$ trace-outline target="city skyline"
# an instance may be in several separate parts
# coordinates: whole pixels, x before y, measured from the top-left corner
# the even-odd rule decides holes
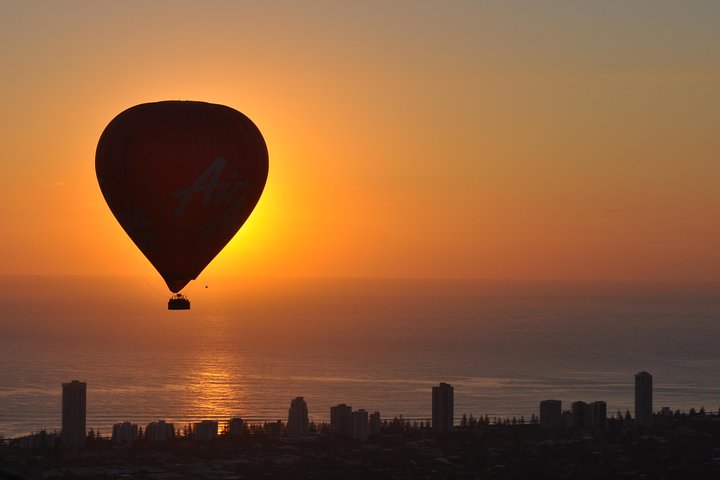
[[[683,476],[691,472],[714,478],[720,471],[712,459],[715,451],[701,438],[718,430],[718,414],[702,412],[669,416],[663,410],[652,433],[623,418],[608,419],[607,431],[582,429],[569,425],[560,430],[543,430],[536,420],[530,423],[505,422],[491,425],[481,419],[470,419],[451,432],[437,433],[428,425],[415,425],[395,419],[382,425],[367,441],[363,437],[343,438],[330,434],[330,426],[314,427],[311,439],[284,438],[281,422],[270,422],[261,427],[243,428],[241,435],[233,435],[231,430],[216,436],[216,422],[205,421],[192,425],[165,441],[138,436],[124,442],[119,433],[132,430],[133,425],[125,423],[114,426],[112,439],[91,434],[83,452],[62,452],[58,450],[58,435],[45,432],[9,442],[0,442],[0,472],[4,475],[24,475],[31,479],[60,475],[113,476],[120,471],[129,474],[172,476],[176,478],[225,478],[229,475],[240,474],[252,477],[291,478],[310,472],[321,474],[320,478],[337,478],[338,472],[369,478],[406,478],[408,462],[412,468],[428,463],[435,478],[452,478],[469,473],[506,474],[510,465],[512,478],[527,478],[526,472],[534,477],[540,469],[551,468],[565,478],[586,478],[600,473],[605,477],[627,476],[629,466],[644,477]],[[91,468],[76,463],[81,458],[93,458]],[[160,459],[148,472],[147,457]],[[27,458],[47,463],[28,465]],[[437,457],[440,447],[445,456]]]
[[[608,416],[607,404],[603,399],[587,403],[580,400],[573,401],[570,409],[563,409],[561,400],[540,400],[537,417],[533,412],[527,421],[531,423],[537,422],[543,430],[578,429],[590,429],[597,432],[606,430]],[[62,384],[62,427],[59,432],[64,447],[75,451],[85,443],[86,433],[94,429],[86,429],[86,405],[87,383],[76,380]],[[334,436],[364,441],[372,434],[377,434],[382,418],[379,411],[370,413],[364,409],[353,410],[351,406],[342,404],[330,407],[329,423],[319,422],[327,426]],[[454,387],[442,382],[431,389],[431,415],[422,421],[436,433],[446,433],[468,421],[467,412],[454,416]],[[635,374],[635,395],[636,409],[633,418],[636,427],[651,428],[653,415],[671,413],[671,407],[664,406],[658,411],[652,411],[652,375],[644,371]],[[209,442],[217,438],[221,424],[228,435],[236,436],[250,424],[238,416],[225,421],[200,419],[188,423],[182,427],[193,425],[195,435],[201,441]],[[291,399],[285,429],[286,436],[293,438],[305,438],[310,432],[309,408],[303,396]],[[157,441],[166,441],[176,436],[176,427],[174,423],[162,419],[146,424],[145,437]],[[112,425],[112,437],[118,444],[131,445],[142,431],[138,424],[124,421]],[[259,423],[283,425],[282,420],[267,419]],[[511,420],[494,417],[494,422]],[[63,435],[63,430],[69,434]]]

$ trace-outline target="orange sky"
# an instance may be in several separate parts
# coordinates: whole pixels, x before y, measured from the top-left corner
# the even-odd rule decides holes
[[[720,121],[719,4],[715,2],[564,2],[465,2],[446,2],[197,2],[0,2],[0,216],[3,222],[1,274],[147,275],[162,289],[162,281],[124,233],[105,204],[95,179],[94,154],[101,131],[115,115],[134,104],[167,99],[190,99],[226,104],[247,114],[263,132],[271,154],[267,190],[246,225],[200,277],[444,277],[720,281]]]

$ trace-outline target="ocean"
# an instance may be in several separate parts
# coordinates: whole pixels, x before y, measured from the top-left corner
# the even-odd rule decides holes
[[[87,383],[87,427],[107,435],[115,422],[131,421],[143,425],[163,418],[180,426],[204,419],[226,420],[238,416],[252,422],[286,419],[292,397],[304,396],[313,422],[329,421],[329,407],[341,403],[381,413],[382,418],[428,419],[431,414],[431,387],[445,381],[455,387],[455,415],[530,418],[543,399],[560,399],[566,409],[576,400],[606,400],[609,414],[634,408],[634,374],[644,369],[654,375],[654,407],[687,410],[692,407],[716,411],[720,405],[720,285],[635,284],[448,280],[292,279],[277,280],[215,279],[209,285],[198,284],[189,289],[192,311],[166,311],[167,296],[141,278],[71,277],[5,277],[0,277],[0,434],[6,438],[61,428],[61,384],[76,379]]]

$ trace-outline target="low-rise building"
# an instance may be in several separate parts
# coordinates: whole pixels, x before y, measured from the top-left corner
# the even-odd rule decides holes
[[[172,423],[167,423],[163,420],[159,420],[158,422],[152,422],[146,426],[145,437],[151,441],[167,441],[173,439],[175,435],[174,424]]]
[[[115,444],[123,446],[130,446],[138,439],[138,425],[127,422],[118,423],[113,426],[112,433],[112,440]]]
[[[200,422],[195,424],[195,431],[196,439],[201,442],[210,442],[216,440],[218,436],[218,422],[213,420],[204,420]]]

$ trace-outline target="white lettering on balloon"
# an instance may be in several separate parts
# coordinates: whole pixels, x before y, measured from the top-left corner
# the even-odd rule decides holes
[[[216,229],[220,227],[237,230],[239,228],[238,219],[238,213],[241,209],[247,197],[247,192],[244,192],[236,202],[235,202],[216,218],[205,223],[202,227],[203,232],[199,240],[199,243],[203,243],[212,233]]]
[[[190,187],[173,192],[174,197],[181,198],[175,210],[175,216],[180,218],[191,200],[198,193],[202,193],[202,205],[205,206],[213,205],[218,207],[230,203],[242,189],[248,185],[248,182],[243,180],[236,180],[237,172],[234,171],[229,174],[229,181],[220,181],[220,178],[226,166],[227,162],[223,156],[218,156],[198,177]],[[236,210],[239,202],[235,202],[229,210]],[[240,197],[240,204],[244,201],[246,194]]]
[[[155,232],[150,230],[152,223],[146,211],[140,208],[133,208],[129,203],[125,202],[124,206],[118,210],[116,217],[122,226],[141,250],[145,251],[145,249],[154,247],[157,243],[157,238]],[[110,199],[107,203],[111,204]]]

